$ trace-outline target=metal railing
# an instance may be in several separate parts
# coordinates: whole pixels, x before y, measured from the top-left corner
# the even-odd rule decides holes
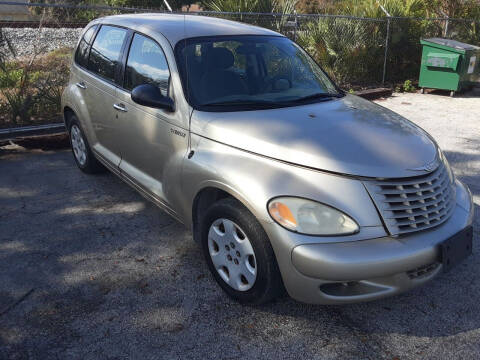
[[[54,123],[52,124],[47,124],[31,126],[26,126],[11,128],[0,129],[0,141],[12,140],[17,138],[33,136],[46,135],[51,135],[62,134],[66,131],[64,123]]]

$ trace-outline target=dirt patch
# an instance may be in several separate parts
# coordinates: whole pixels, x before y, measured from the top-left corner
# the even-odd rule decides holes
[[[70,147],[70,142],[67,134],[65,132],[64,134],[48,135],[20,138],[19,139],[0,142],[0,151],[5,152],[11,152],[27,150],[54,150],[65,149]]]

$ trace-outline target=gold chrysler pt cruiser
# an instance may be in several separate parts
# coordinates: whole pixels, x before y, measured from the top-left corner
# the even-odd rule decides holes
[[[107,168],[192,230],[194,239],[200,243],[213,277],[228,295],[242,303],[262,303],[279,296],[285,289],[291,297],[303,302],[323,304],[373,300],[402,292],[429,281],[442,271],[447,271],[471,253],[473,206],[470,191],[455,178],[446,159],[436,143],[426,132],[402,117],[380,106],[344,92],[338,88],[304,50],[286,37],[273,31],[240,23],[196,15],[134,14],[101,18],[90,23],[80,37],[71,67],[70,81],[62,97],[62,108],[76,163],[87,174]]]

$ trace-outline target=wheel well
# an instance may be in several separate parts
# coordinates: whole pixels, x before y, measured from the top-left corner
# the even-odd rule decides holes
[[[200,241],[200,223],[201,215],[214,203],[221,199],[229,197],[233,198],[233,196],[225,191],[217,188],[211,187],[207,187],[209,188],[202,189],[196,196],[193,203],[192,212],[193,236],[195,241]]]
[[[72,115],[74,115],[74,111],[70,108],[67,105],[64,109],[63,113],[64,117],[64,121],[67,131],[69,131],[69,122]]]

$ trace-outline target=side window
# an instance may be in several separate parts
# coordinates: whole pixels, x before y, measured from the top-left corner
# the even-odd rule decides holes
[[[128,91],[139,85],[148,83],[158,86],[163,95],[167,97],[170,73],[164,53],[158,44],[152,40],[139,34],[135,34],[131,45],[126,66],[124,86]]]
[[[94,25],[87,30],[80,41],[75,55],[75,62],[79,65],[83,67],[87,67],[88,57],[88,50],[94,33],[98,25]]]
[[[127,30],[112,26],[107,26],[103,25],[100,29],[93,43],[90,53],[88,64],[88,69],[106,79],[114,81],[115,77],[115,69],[120,60],[121,49],[127,34]]]

